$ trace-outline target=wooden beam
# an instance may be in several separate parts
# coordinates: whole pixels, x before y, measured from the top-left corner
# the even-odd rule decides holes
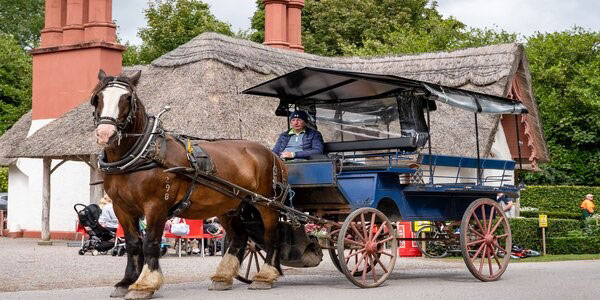
[[[90,157],[88,165],[90,165],[90,183],[99,181],[103,180],[103,176],[101,172],[97,168],[91,167],[97,165],[98,161],[98,155],[93,153]],[[104,196],[103,184],[99,184],[95,185],[90,185],[90,204],[98,204],[100,199]]]
[[[67,160],[63,160],[60,162],[50,170],[50,175],[58,168],[63,164],[66,162],[67,162]]]
[[[43,179],[42,202],[42,207],[41,238],[43,244],[47,244],[50,240],[50,207],[51,183],[50,179],[51,173],[51,164],[52,160],[49,158],[43,158]]]

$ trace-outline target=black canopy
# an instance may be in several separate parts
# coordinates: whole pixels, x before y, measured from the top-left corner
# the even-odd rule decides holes
[[[507,114],[516,114],[527,113],[526,107],[519,102],[510,99],[463,90],[404,78],[396,76],[354,72],[310,67],[306,67],[281,76],[243,91],[244,94],[248,94],[279,98],[285,103],[298,105],[321,104],[330,104],[355,101],[373,100],[392,97],[405,93],[410,93],[424,96],[429,99],[441,102],[470,111],[480,113]]]

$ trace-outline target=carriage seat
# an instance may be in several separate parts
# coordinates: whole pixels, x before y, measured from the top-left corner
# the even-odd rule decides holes
[[[362,140],[352,141],[330,142],[324,143],[324,153],[354,152],[355,151],[366,151],[383,150],[396,149],[401,151],[412,152],[417,149],[417,141],[416,137],[398,137],[400,138],[378,139]]]

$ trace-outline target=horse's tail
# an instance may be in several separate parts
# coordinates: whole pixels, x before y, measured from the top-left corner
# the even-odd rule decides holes
[[[277,201],[282,202],[286,199],[289,191],[289,187],[287,173],[287,167],[283,161],[276,155],[272,153],[274,161],[273,164],[273,188],[274,194],[273,199]]]

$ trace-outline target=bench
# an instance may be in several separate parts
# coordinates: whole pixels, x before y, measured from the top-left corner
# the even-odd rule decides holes
[[[477,168],[477,158],[455,156],[428,154],[420,154],[417,160],[417,163],[423,166],[432,165],[430,172],[433,174],[437,166],[450,167],[458,167],[456,177],[451,177],[456,179],[454,183],[458,183],[458,178],[468,178],[466,177],[460,177],[459,175],[462,168]],[[510,171],[514,170],[516,164],[515,161],[509,160],[504,160],[485,158],[479,158],[479,168],[482,170],[503,170],[502,175],[494,176],[488,176],[484,178],[483,182],[487,182],[487,181],[500,176],[501,185],[509,175],[505,175],[506,171]],[[439,177],[449,177],[447,176],[436,176]]]

